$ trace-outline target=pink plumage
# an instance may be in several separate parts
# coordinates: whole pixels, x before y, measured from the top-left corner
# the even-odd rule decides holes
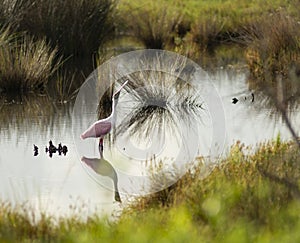
[[[97,121],[90,126],[87,130],[82,133],[80,137],[83,139],[90,138],[90,137],[95,138],[102,138],[111,131],[112,127],[114,123],[115,115],[115,108],[117,104],[117,100],[119,96],[120,92],[125,85],[127,84],[128,80],[119,88],[119,90],[114,93],[112,99],[112,112],[110,116],[104,119]]]
[[[98,137],[102,137],[107,134],[111,131],[112,125],[111,121],[106,121],[100,120],[91,125],[85,132],[81,134],[81,138],[84,139],[91,137],[97,138]]]

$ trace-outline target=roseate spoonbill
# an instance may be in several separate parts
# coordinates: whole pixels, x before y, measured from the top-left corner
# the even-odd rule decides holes
[[[114,192],[114,197],[115,201],[121,202],[120,193],[119,195],[118,186],[118,179],[117,174],[115,170],[112,165],[108,161],[104,159],[102,147],[99,146],[100,159],[96,158],[92,158],[82,157],[81,160],[83,162],[86,164],[91,168],[98,174],[104,176],[106,176],[112,179],[113,180],[114,188],[115,194]]]
[[[81,139],[84,139],[92,137],[96,138],[100,138],[99,143],[100,150],[102,149],[103,151],[103,137],[110,132],[115,122],[115,110],[118,100],[120,93],[123,88],[128,82],[128,80],[126,80],[126,82],[113,94],[112,99],[112,111],[110,116],[104,119],[99,120],[94,123],[85,131],[80,135]]]

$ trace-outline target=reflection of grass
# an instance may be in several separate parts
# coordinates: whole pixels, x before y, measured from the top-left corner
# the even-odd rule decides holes
[[[233,146],[228,157],[205,178],[199,177],[199,167],[186,175],[170,188],[158,193],[140,198],[125,208],[118,221],[107,225],[106,220],[102,220],[96,215],[89,218],[85,222],[75,215],[67,219],[62,218],[57,221],[45,215],[33,226],[28,215],[35,215],[27,209],[23,209],[23,213],[6,204],[0,204],[0,238],[5,241],[49,241],[90,242],[95,239],[107,242],[154,242],[163,240],[167,242],[257,242],[269,242],[273,241],[292,242],[299,238],[299,215],[300,207],[299,202],[300,156],[299,152],[292,143],[283,143],[278,140],[267,144],[262,144],[253,155],[246,155],[246,148],[240,143]]]
[[[52,74],[57,69],[58,65],[53,63],[56,56],[56,50],[51,50],[45,41],[35,41],[30,38],[22,36],[20,38],[12,37],[7,30],[2,29],[0,39],[0,87],[6,91],[23,91],[34,90],[38,88],[44,88]]]
[[[28,136],[32,133],[37,133],[42,136],[50,131],[51,136],[54,130],[65,130],[64,126],[57,126],[57,124],[63,124],[60,119],[66,120],[66,116],[71,120],[71,110],[69,105],[64,106],[62,105],[57,105],[49,96],[45,95],[35,95],[33,92],[28,94],[17,97],[13,94],[11,96],[7,95],[2,95],[0,99],[0,130],[2,135],[7,133],[8,137],[16,132],[17,138]]]

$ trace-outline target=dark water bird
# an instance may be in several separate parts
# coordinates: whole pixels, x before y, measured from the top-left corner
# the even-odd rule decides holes
[[[235,104],[239,101],[239,99],[235,97],[233,98],[232,99],[232,103]],[[254,93],[251,93],[251,101],[253,104],[254,100]],[[249,97],[245,96],[244,97],[243,101],[244,99],[246,101],[248,97],[248,101],[250,97],[248,96]]]
[[[118,179],[117,174],[115,170],[109,161],[105,160],[103,156],[103,149],[102,151],[100,145],[99,147],[100,159],[96,158],[92,158],[82,157],[81,160],[83,162],[91,168],[98,174],[104,176],[106,176],[112,179],[114,187],[114,192],[115,190],[114,197],[115,201],[120,202],[121,202],[121,198],[118,189]]]
[[[53,143],[51,139],[49,142],[49,147],[46,147],[45,150],[47,154],[49,151],[49,157],[52,158],[54,152],[55,154],[58,149],[53,145]]]
[[[63,144],[59,143],[58,147],[54,146],[52,140],[50,140],[49,143],[49,147],[46,146],[45,151],[47,154],[49,151],[49,157],[52,158],[54,152],[55,154],[57,151],[60,156],[63,152],[63,154],[66,155],[68,151],[68,149],[66,145],[62,146],[62,145]]]
[[[34,156],[37,156],[38,154],[38,145],[37,147],[34,143]]]
[[[119,96],[121,91],[128,82],[128,80],[113,94],[112,99],[112,111],[110,116],[104,119],[99,120],[94,123],[85,131],[80,135],[81,139],[92,138],[100,138],[99,141],[99,147],[103,147],[103,140],[104,136],[110,132],[115,122],[115,109],[117,105]]]
[[[38,151],[38,145],[37,147],[34,143],[33,145],[34,147],[34,151]]]
[[[232,97],[232,103],[235,104],[239,101],[238,99],[234,97],[233,99]]]
[[[59,155],[61,155],[63,148],[60,142],[58,146],[58,151]]]
[[[65,156],[67,154],[68,150],[67,146],[65,144],[63,147],[62,145],[62,150],[61,151],[64,155]]]
[[[48,147],[49,152],[54,153],[56,153],[57,149],[53,144],[52,140],[50,140],[49,143],[49,149]]]
[[[59,143],[58,147],[58,151],[62,151],[63,148],[61,143]]]

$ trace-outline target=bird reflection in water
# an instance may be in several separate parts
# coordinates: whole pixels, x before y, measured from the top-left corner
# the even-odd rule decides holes
[[[119,195],[118,186],[118,179],[116,171],[110,163],[110,162],[103,158],[103,147],[101,146],[99,146],[100,159],[98,158],[92,158],[82,157],[81,160],[83,162],[89,166],[91,168],[98,174],[102,176],[106,176],[112,179],[113,181],[115,194],[114,197],[115,201],[121,202],[120,193]]]

